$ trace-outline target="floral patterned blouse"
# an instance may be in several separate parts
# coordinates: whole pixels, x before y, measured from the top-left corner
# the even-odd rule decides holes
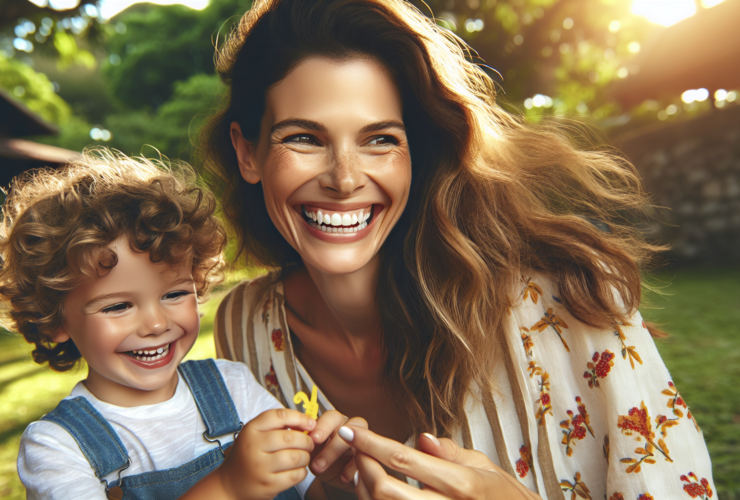
[[[455,438],[460,445],[485,453],[490,459],[544,499],[668,500],[696,498],[706,500],[714,497],[711,464],[700,427],[673,382],[638,312],[627,322],[603,331],[584,325],[570,315],[557,296],[557,288],[550,280],[536,276],[523,281],[514,306],[510,309],[506,330],[508,354],[494,372],[498,385],[495,393],[466,398],[466,424]],[[297,391],[310,392],[314,382],[294,354],[285,315],[283,284],[270,276],[238,285],[220,304],[215,326],[217,356],[246,363],[258,381],[287,407],[296,408],[292,398]],[[334,408],[319,389],[320,411]]]

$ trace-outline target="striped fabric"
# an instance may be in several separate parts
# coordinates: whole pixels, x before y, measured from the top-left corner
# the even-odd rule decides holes
[[[467,421],[455,438],[459,445],[485,453],[492,461],[546,500],[566,499],[649,500],[714,497],[711,465],[701,430],[674,385],[638,312],[625,324],[600,331],[579,322],[568,313],[557,296],[557,287],[545,278],[535,276],[522,282],[518,297],[507,318],[504,362],[493,368],[497,387],[493,394],[483,394],[473,387],[465,405]],[[217,356],[246,363],[258,381],[287,407],[296,408],[292,398],[297,391],[309,392],[314,382],[294,355],[286,319],[283,285],[272,275],[238,285],[220,304],[215,326]],[[334,408],[319,388],[318,397],[321,412]]]

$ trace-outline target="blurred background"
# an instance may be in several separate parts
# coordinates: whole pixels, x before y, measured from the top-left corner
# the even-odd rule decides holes
[[[654,241],[671,245],[660,269],[645,277],[663,291],[646,295],[642,315],[662,325],[672,336],[657,344],[679,388],[703,430],[713,459],[717,499],[740,499],[740,229],[740,28],[740,0],[426,0],[411,0],[424,13],[468,42],[478,53],[470,55],[497,81],[500,105],[532,122],[554,120],[587,133],[589,144],[618,147],[636,166],[655,204],[650,222],[642,227]],[[192,160],[193,140],[204,118],[218,107],[223,89],[213,70],[214,46],[250,6],[249,0],[163,0],[153,3],[118,0],[0,0],[0,186],[7,188],[13,176],[30,168],[61,165],[92,144],[113,147],[128,154]],[[85,368],[61,375],[31,363],[29,346],[18,336],[3,331],[0,335],[0,498],[26,498],[14,468],[19,439],[25,426],[53,408],[85,374]],[[212,316],[226,285],[205,305],[202,335],[190,357],[212,357]],[[255,270],[234,270],[228,279],[232,284]]]

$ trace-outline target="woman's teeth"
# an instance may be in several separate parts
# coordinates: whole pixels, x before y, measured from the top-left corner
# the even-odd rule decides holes
[[[132,357],[140,361],[145,361],[149,362],[156,361],[163,358],[168,355],[171,343],[166,346],[157,349],[147,350],[134,350],[127,353]]]
[[[349,214],[329,213],[323,213],[321,210],[308,212],[303,207],[303,215],[308,221],[310,226],[325,232],[334,233],[352,233],[366,228],[368,224],[368,220],[372,215],[372,208],[366,212],[362,210],[358,213]]]

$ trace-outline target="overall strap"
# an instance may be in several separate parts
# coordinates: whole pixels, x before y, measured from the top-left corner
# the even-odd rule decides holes
[[[223,435],[237,433],[242,427],[235,406],[220,372],[214,360],[207,359],[205,360],[192,360],[180,364],[179,369],[190,388],[200,413],[207,428],[208,437],[213,438]]]
[[[53,422],[61,426],[75,439],[84,455],[94,470],[96,477],[101,480],[109,474],[126,467],[129,462],[127,450],[114,430],[108,422],[85,398],[80,396],[75,398],[62,400],[53,411],[43,416],[41,420]]]

